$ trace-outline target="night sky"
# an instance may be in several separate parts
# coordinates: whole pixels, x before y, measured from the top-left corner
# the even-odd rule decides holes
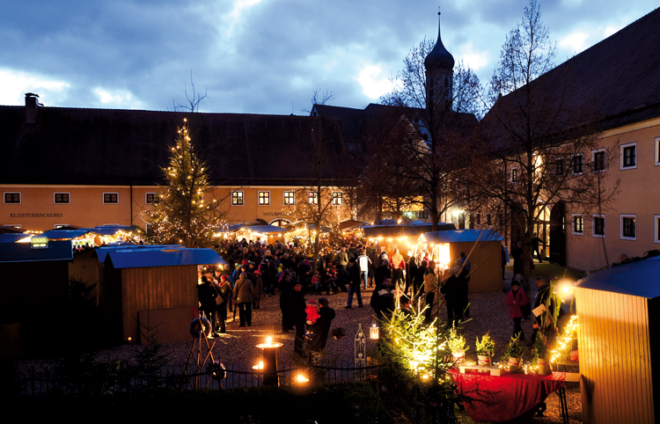
[[[462,60],[475,71],[484,84],[490,80],[506,34],[521,19],[526,0],[419,0],[413,1],[391,0],[224,0],[220,1],[124,0],[52,0],[30,1],[0,0],[0,105],[21,105],[26,92],[38,93],[45,106],[163,110],[173,110],[173,102],[184,103],[186,82],[189,94],[191,69],[197,89],[209,94],[201,104],[201,111],[214,112],[281,114],[304,114],[301,109],[309,109],[314,87],[334,92],[333,105],[362,108],[390,90],[389,78],[402,68],[402,61],[410,49],[425,38],[437,38],[437,9],[442,6],[442,41],[458,62]],[[557,65],[652,11],[658,3],[647,0],[540,0],[542,17],[558,50]]]

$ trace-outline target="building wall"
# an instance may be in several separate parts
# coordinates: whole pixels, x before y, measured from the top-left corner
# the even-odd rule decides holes
[[[647,250],[660,249],[660,244],[656,222],[660,215],[660,165],[656,164],[659,154],[657,145],[660,140],[660,118],[650,120],[607,131],[599,144],[607,148],[616,148],[614,161],[607,170],[607,174],[603,181],[604,187],[611,188],[620,179],[619,191],[610,206],[602,212],[605,217],[605,238],[594,237],[592,214],[598,213],[596,209],[583,215],[584,225],[583,235],[575,235],[572,230],[572,215],[584,213],[574,206],[568,205],[566,221],[567,247],[567,266],[582,270],[592,270],[601,268],[613,262],[619,262],[622,254],[626,254],[630,257],[643,255]],[[630,143],[636,143],[637,161],[637,168],[620,170],[620,149],[616,147]],[[621,214],[636,215],[636,240],[630,240],[621,238]],[[591,152],[585,152],[585,163],[591,161]]]
[[[0,185],[3,200],[0,204],[0,225],[20,225],[24,230],[37,231],[45,231],[64,224],[82,227],[92,227],[105,224],[136,225],[145,228],[143,212],[153,206],[146,203],[146,193],[158,193],[158,186],[126,186],[28,185]],[[272,186],[250,187],[218,187],[213,190],[213,196],[217,199],[226,198],[222,208],[227,210],[227,218],[230,223],[251,222],[262,219],[269,223],[284,216],[285,212],[292,207],[284,205],[284,191],[295,191],[297,187]],[[4,202],[5,198],[4,193],[21,193],[20,204],[8,204]],[[54,193],[69,193],[70,204],[55,204]],[[103,193],[118,193],[118,204],[103,204]],[[231,193],[235,191],[243,191],[243,206],[232,205]],[[348,206],[332,207],[339,213],[342,220],[351,218]],[[269,193],[270,205],[259,205],[259,192]],[[298,202],[301,194],[299,189]]]
[[[584,422],[594,424],[655,423],[652,372],[650,326],[648,300],[640,297],[580,288],[576,287],[576,307],[579,318],[578,343],[579,346],[583,418]]]

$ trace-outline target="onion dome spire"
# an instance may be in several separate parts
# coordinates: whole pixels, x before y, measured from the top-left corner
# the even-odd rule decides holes
[[[430,69],[445,69],[452,70],[455,62],[453,57],[444,46],[441,39],[440,16],[441,14],[439,9],[438,11],[438,37],[435,46],[425,59],[424,63],[427,70]]]

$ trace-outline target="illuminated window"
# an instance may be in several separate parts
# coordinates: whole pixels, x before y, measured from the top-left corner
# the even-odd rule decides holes
[[[146,193],[145,198],[145,199],[146,204],[155,204],[159,202],[159,197],[157,193]]]
[[[343,193],[341,192],[333,192],[332,195],[332,204],[335,206],[341,206],[343,201]]]
[[[270,192],[268,191],[262,191],[258,192],[258,201],[260,206],[263,206],[270,205]]]
[[[620,238],[626,240],[636,240],[636,215],[620,215]]]
[[[243,206],[244,204],[244,192],[242,191],[233,191],[232,194],[232,206]]]
[[[118,193],[103,193],[103,203],[106,204],[118,204]]]
[[[572,233],[576,235],[583,235],[584,231],[584,227],[583,216],[580,214],[573,214],[572,217]]]
[[[57,204],[69,204],[70,202],[70,194],[68,193],[56,193],[58,192],[54,193],[54,203]]]
[[[20,204],[21,202],[21,193],[19,192],[5,192],[4,195],[4,203],[7,204]]]
[[[511,182],[514,183],[518,182],[518,168],[512,168],[511,171]]]
[[[283,204],[286,205],[294,205],[295,203],[295,192],[293,191],[284,191]]]
[[[318,204],[318,192],[314,192],[310,191],[309,193],[308,191],[308,203],[311,204]]]

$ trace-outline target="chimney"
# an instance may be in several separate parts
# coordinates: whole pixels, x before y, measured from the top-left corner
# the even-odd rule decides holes
[[[38,100],[38,94],[30,93],[25,93],[25,124],[37,124],[38,109],[39,105]]]

